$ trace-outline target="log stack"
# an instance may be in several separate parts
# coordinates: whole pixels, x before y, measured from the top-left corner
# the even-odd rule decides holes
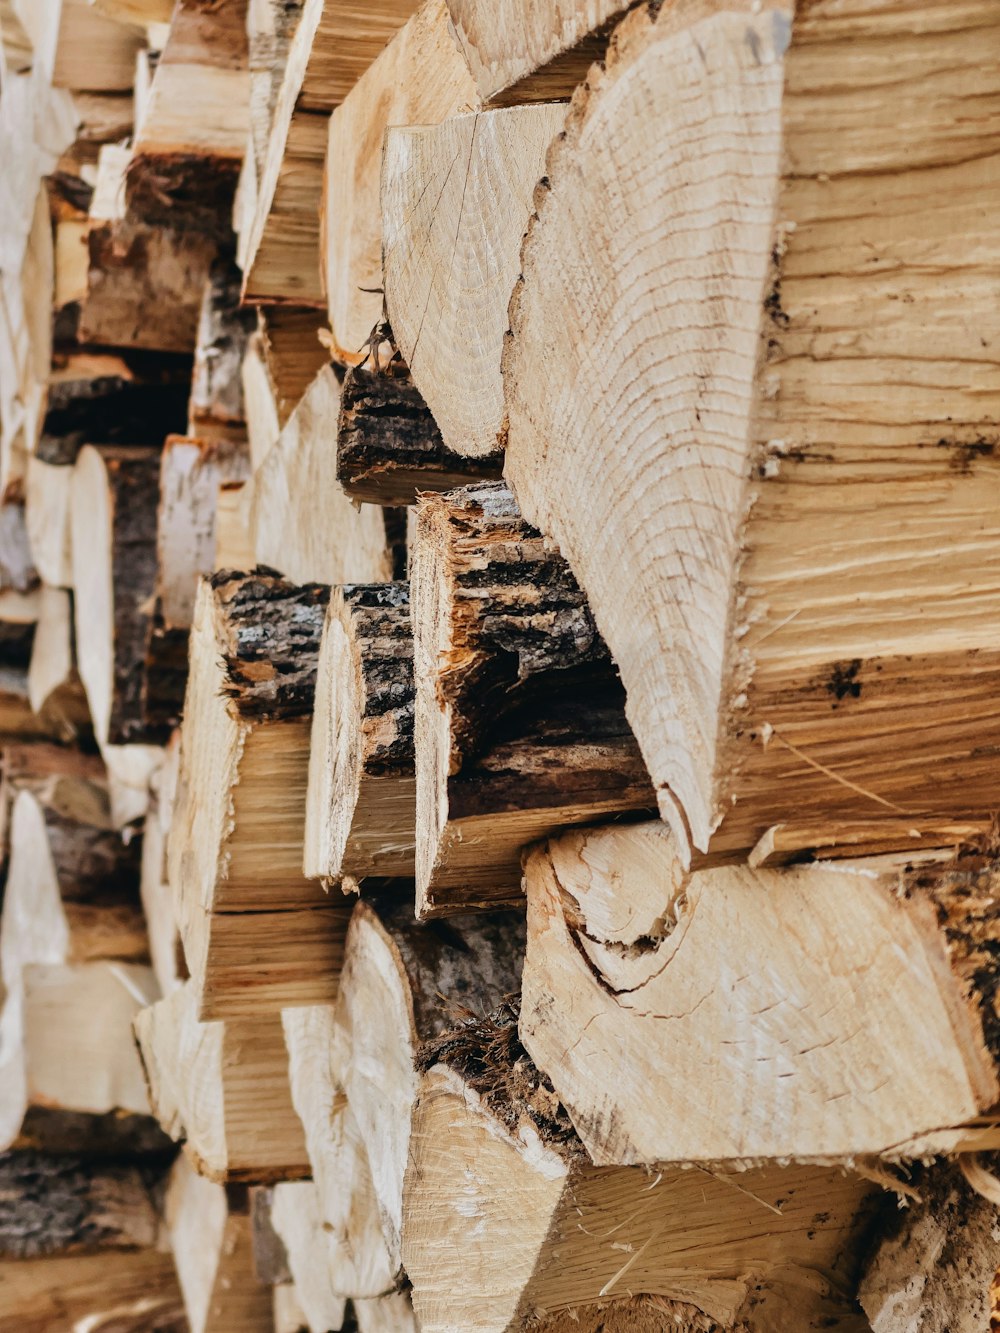
[[[1000,1326],[1000,233],[1000,10],[981,0],[0,0],[0,1330],[146,1333],[984,1333]]]

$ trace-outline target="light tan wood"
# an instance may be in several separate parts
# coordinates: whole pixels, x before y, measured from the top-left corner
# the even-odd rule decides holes
[[[330,1274],[330,1244],[323,1226],[318,1190],[312,1181],[297,1183],[283,1183],[275,1186],[271,1222],[286,1248],[297,1302],[306,1319],[310,1332],[341,1329],[344,1320],[346,1301],[333,1290]]]
[[[140,896],[148,934],[150,958],[161,996],[169,996],[188,978],[188,972],[168,878],[166,851],[179,773],[180,733],[176,731],[165,748],[163,762],[151,779],[149,808],[143,826],[142,858],[140,872]]]
[[[101,13],[89,0],[61,0],[58,41],[51,80],[55,86],[89,92],[125,92],[131,89],[136,54],[144,38],[143,32],[137,27],[117,22]]]
[[[50,464],[36,455],[27,458],[25,484],[25,516],[33,561],[43,582],[55,588],[70,588],[72,584],[70,501],[73,470],[72,466]]]
[[[457,1012],[487,1012],[518,988],[523,948],[523,918],[513,913],[452,917],[445,932],[414,922],[409,902],[384,898],[375,904],[364,901],[357,905],[348,932],[340,990],[328,1046],[334,1078],[345,1093],[366,1150],[390,1260],[396,1270],[401,1266],[404,1236],[403,1181],[410,1154],[411,1125],[419,1080],[420,1045],[439,1036],[453,1024]]]
[[[603,58],[609,34],[601,29],[626,11],[630,0],[580,0],[568,5],[550,0],[447,0],[455,34],[475,79],[483,102],[510,103],[568,97],[587,75],[591,62]]]
[[[351,1304],[357,1323],[359,1333],[417,1333],[416,1325],[411,1302],[405,1292],[371,1300],[356,1300]]]
[[[815,1324],[860,1333],[865,1321],[851,1311],[850,1295],[865,1201],[872,1187],[858,1177],[816,1167],[766,1167],[742,1173],[595,1167],[569,1145],[548,1143],[523,1109],[504,1120],[455,1069],[437,1065],[422,1080],[414,1122],[404,1204],[403,1258],[412,1283],[415,1313],[422,1333],[499,1333],[524,1327],[533,1318],[581,1313],[603,1301],[649,1295],[666,1301],[664,1313],[682,1328],[783,1333]],[[502,1087],[492,1101],[507,1114]]]
[[[969,1147],[1000,1093],[992,1015],[983,1005],[993,938],[1000,926],[993,904],[995,869],[989,859],[890,858],[769,870],[730,866],[685,873],[683,849],[660,823],[570,833],[528,854],[529,945],[523,985],[522,1038],[540,1068],[550,1076],[593,1160],[603,1164],[765,1159],[829,1160],[905,1152],[905,1143],[933,1131],[970,1124]]]
[[[318,658],[316,695],[310,743],[303,868],[306,875],[339,884],[346,875],[362,881],[366,877],[413,877],[414,870],[416,794],[413,747],[413,643],[407,584],[346,585],[332,589]]]
[[[278,439],[282,426],[276,389],[264,353],[263,335],[259,332],[251,335],[241,366],[241,376],[247,424],[247,433],[253,468],[260,468]]]
[[[317,375],[254,476],[251,521],[256,559],[299,582],[315,580],[331,584],[387,581],[392,575],[383,514],[377,506],[354,507],[337,482],[332,460],[335,456],[340,390],[335,372],[328,366]]]
[[[52,1333],[99,1317],[106,1310],[122,1333],[151,1333],[153,1328],[164,1333],[183,1333],[187,1326],[171,1255],[150,1248],[116,1255],[113,1264],[103,1252],[0,1262],[0,1306],[16,1320],[17,1333]]]
[[[184,1157],[179,1158],[172,1172],[165,1200],[165,1221],[191,1333],[273,1333],[270,1290],[256,1281],[253,1269],[252,1231],[245,1190],[231,1190],[198,1176]]]
[[[308,1174],[309,1167],[301,1125],[292,1106],[288,1081],[288,1060],[278,1013],[261,1013],[251,1022],[199,1022],[195,989],[189,981],[135,1017],[135,1031],[145,1069],[153,1111],[170,1138],[184,1140],[184,1151],[196,1169],[213,1181],[228,1182],[294,1179]]]
[[[286,1009],[282,1015],[292,1099],[304,1130],[322,1226],[328,1249],[328,1272],[332,1291],[342,1297],[375,1297],[392,1292],[398,1279],[398,1266],[387,1251],[373,1185],[368,1150],[340,1079],[345,1057],[337,1051],[338,1038],[332,1005]]]
[[[284,426],[318,374],[329,362],[328,331],[325,313],[318,310],[287,305],[276,305],[257,309],[264,356],[274,389],[276,407],[280,424]]]
[[[99,12],[117,21],[144,25],[169,23],[174,9],[173,0],[89,0],[90,4]]]
[[[76,667],[73,632],[72,595],[66,589],[46,586],[39,591],[38,618],[36,622],[27,681],[29,702],[34,713],[51,724],[57,735],[67,740],[73,740],[90,733],[90,716],[86,696]]]
[[[216,542],[215,569],[249,570],[256,564],[249,529],[248,499],[247,492],[251,483],[224,483],[220,486],[216,504]]]
[[[546,150],[565,120],[566,106],[557,103],[451,117],[439,125],[386,130],[381,186],[383,277],[387,312],[396,343],[449,448],[465,456],[482,456],[496,450],[504,416],[501,355],[511,293],[520,272],[520,250],[536,183],[543,176]]]
[[[628,710],[665,812],[681,813],[697,848],[748,848],[781,820],[952,819],[986,815],[993,802],[993,770],[984,757],[998,729],[994,587],[996,463],[987,425],[997,414],[990,277],[996,240],[970,201],[993,189],[998,139],[991,119],[961,114],[961,103],[998,104],[997,14],[989,3],[954,7],[916,0],[886,14],[861,0],[843,12],[820,8],[791,22],[792,7],[775,3],[748,17],[744,7],[641,6],[623,22],[607,64],[577,99],[526,244],[505,369],[509,426],[506,472],[528,518],[553,537],[581,580],[628,690]],[[928,89],[916,116],[898,71],[904,67]]]
[[[426,0],[329,118],[321,241],[321,261],[335,352],[338,358],[351,365],[363,359],[362,346],[381,315],[382,297],[369,289],[381,289],[381,254],[382,238],[379,193],[382,141],[387,126],[436,124],[453,115],[478,108],[478,101],[470,74],[450,32],[444,0]]]

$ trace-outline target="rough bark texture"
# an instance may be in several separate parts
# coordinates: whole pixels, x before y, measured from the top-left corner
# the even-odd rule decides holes
[[[360,698],[363,702],[361,725],[363,739],[362,762],[366,772],[379,775],[395,773],[412,775],[414,770],[413,728],[414,724],[413,646],[408,585],[403,583],[346,585],[337,591],[344,607],[343,619],[354,642],[362,676]]]
[[[479,459],[464,458],[446,447],[425,401],[408,374],[381,374],[359,368],[348,370],[343,384],[337,450],[337,476],[346,491],[357,500],[384,505],[408,505],[414,503],[418,491],[446,491],[479,478],[499,478],[501,463],[500,455]]]
[[[48,407],[37,452],[43,461],[53,464],[71,464],[83,444],[160,445],[166,434],[183,432],[186,423],[190,368],[188,358],[164,358],[163,378],[158,382],[138,381],[115,375],[57,381],[49,388]]]
[[[325,611],[329,588],[319,584],[294,585],[262,565],[248,576],[220,570],[210,581],[225,619],[220,626],[225,634],[223,655],[228,675],[224,688],[243,718],[262,720],[310,716],[313,708],[317,661]]]
[[[18,1151],[31,1150],[59,1155],[70,1153],[85,1155],[88,1160],[99,1159],[113,1161],[136,1158],[169,1158],[174,1150],[172,1143],[152,1117],[144,1114],[127,1113],[118,1109],[102,1114],[36,1106],[29,1106],[21,1126],[16,1145]]]
[[[108,1163],[96,1169],[92,1160],[69,1156],[52,1156],[29,1150],[0,1155],[0,1258],[26,1259],[100,1249],[111,1250],[153,1246],[157,1240],[157,1219],[145,1178],[136,1167]]]

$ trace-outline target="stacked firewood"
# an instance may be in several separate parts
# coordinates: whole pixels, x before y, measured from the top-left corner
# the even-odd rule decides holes
[[[808,1333],[982,1333],[1000,1326],[1000,239],[1000,8],[987,0],[0,0],[0,855],[0,1333],[333,1333]]]

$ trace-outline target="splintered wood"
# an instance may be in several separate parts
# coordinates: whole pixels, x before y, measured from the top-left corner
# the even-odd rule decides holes
[[[1000,5],[977,0],[0,0],[0,1333],[1000,1333],[1000,233]]]

